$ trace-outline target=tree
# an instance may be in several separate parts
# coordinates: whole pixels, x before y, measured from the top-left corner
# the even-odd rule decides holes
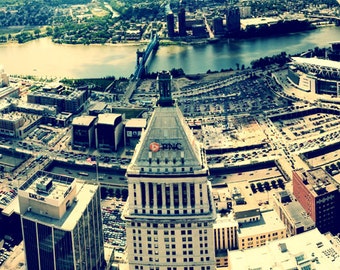
[[[115,194],[116,199],[117,198],[121,198],[121,190],[118,188],[117,187]]]
[[[38,39],[40,36],[41,30],[38,28],[34,30],[34,34]]]
[[[125,201],[127,200],[128,196],[128,190],[127,189],[123,189],[122,192],[122,200]]]
[[[108,193],[107,189],[105,187],[101,187],[101,191],[100,189],[101,193],[101,199],[105,199],[107,197]]]

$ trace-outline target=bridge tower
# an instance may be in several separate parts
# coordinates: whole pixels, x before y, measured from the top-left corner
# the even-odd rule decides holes
[[[136,57],[137,66],[139,66],[141,62],[139,61],[143,61],[144,53],[145,55],[145,50],[141,50],[141,51],[138,49],[137,49],[136,53],[137,59]]]

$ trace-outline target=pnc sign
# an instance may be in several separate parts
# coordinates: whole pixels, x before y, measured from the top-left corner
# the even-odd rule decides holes
[[[182,144],[180,143],[162,143],[152,142],[151,144],[150,142],[149,149],[153,152],[158,152],[160,150],[181,150],[182,148]]]

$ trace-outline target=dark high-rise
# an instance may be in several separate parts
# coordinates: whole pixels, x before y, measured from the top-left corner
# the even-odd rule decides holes
[[[178,22],[179,36],[183,37],[186,36],[186,20],[185,9],[183,8],[181,8],[178,14]]]
[[[174,26],[174,14],[171,12],[167,14],[167,25],[168,37],[174,37],[175,33]]]
[[[234,34],[239,32],[240,30],[240,12],[239,7],[228,7],[226,11],[226,24],[227,32],[230,34]]]

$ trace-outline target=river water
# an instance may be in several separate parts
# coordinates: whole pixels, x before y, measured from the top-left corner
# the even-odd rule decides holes
[[[127,45],[68,45],[54,44],[48,37],[23,44],[6,44],[0,45],[0,65],[3,65],[7,74],[15,75],[35,75],[50,78],[94,78],[110,76],[121,77],[129,77],[134,71],[136,63],[136,49],[144,47]],[[170,46],[160,46],[149,66],[149,71],[154,72],[176,68],[182,68],[186,74],[204,73],[208,70],[215,71],[230,68],[236,68],[236,64],[250,66],[250,62],[261,57],[270,56],[285,51],[289,54],[294,54],[318,47],[329,47],[329,42],[340,40],[340,27],[324,27],[311,31],[296,33],[285,36],[248,39],[244,40],[232,40],[213,44]]]

